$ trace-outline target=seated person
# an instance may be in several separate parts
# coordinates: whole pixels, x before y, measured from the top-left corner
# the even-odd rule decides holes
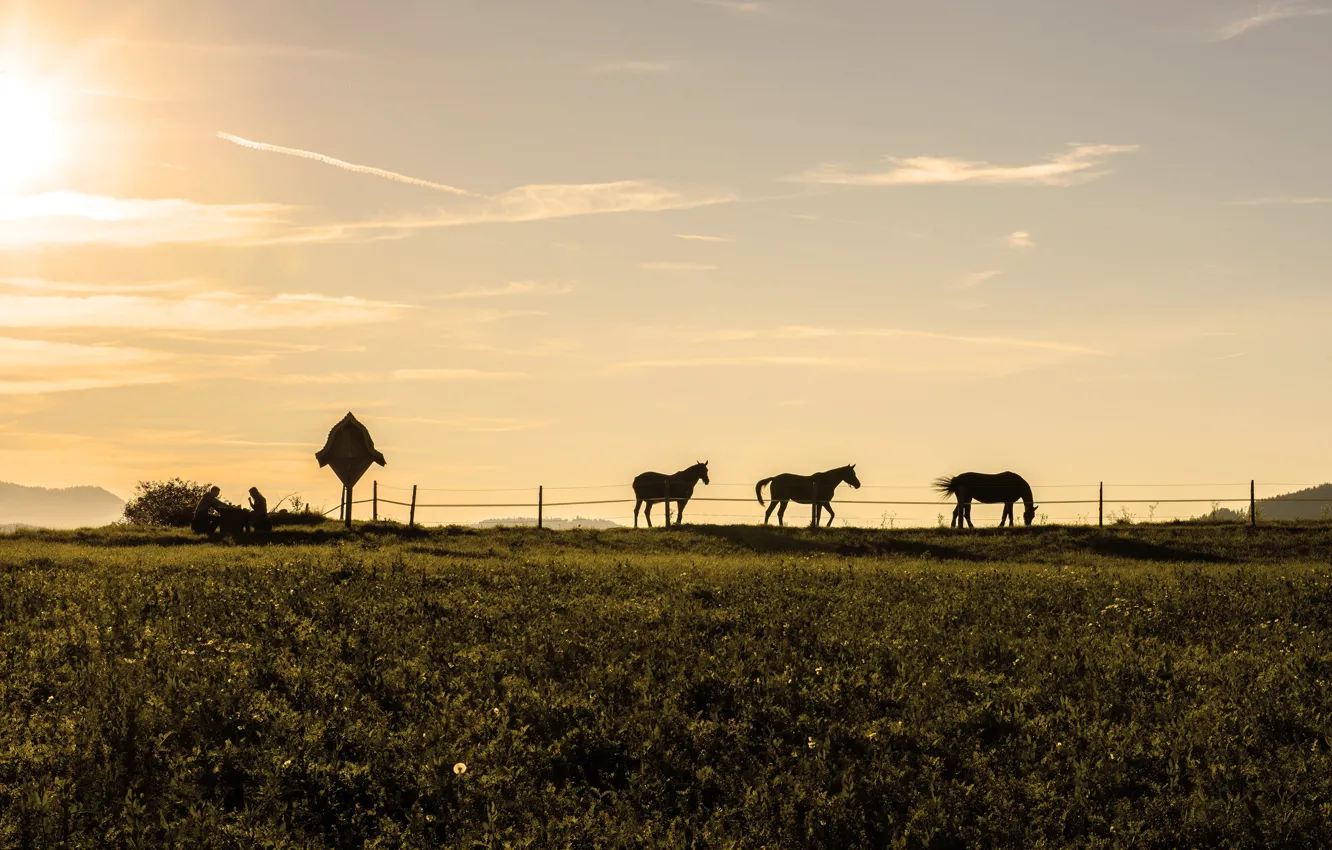
[[[213,512],[226,505],[219,497],[220,487],[214,486],[206,491],[196,507],[190,528],[197,533],[211,534],[217,529],[220,517]]]
[[[247,520],[248,527],[258,532],[268,532],[273,530],[268,516],[266,500],[256,487],[251,487],[249,491],[250,497],[250,514]]]

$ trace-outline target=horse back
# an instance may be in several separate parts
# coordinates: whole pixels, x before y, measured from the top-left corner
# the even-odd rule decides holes
[[[644,500],[652,499],[659,500],[668,497],[673,500],[691,497],[696,482],[678,479],[673,476],[656,472],[645,472],[636,477],[633,481],[632,485],[637,499]],[[669,482],[669,493],[667,486]]]

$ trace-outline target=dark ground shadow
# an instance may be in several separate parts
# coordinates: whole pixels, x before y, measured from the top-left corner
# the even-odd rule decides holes
[[[898,555],[972,561],[985,560],[980,556],[949,546],[888,535],[876,535],[872,546],[862,541],[847,542],[844,535],[825,531],[811,531],[765,526],[722,526],[701,525],[689,527],[689,531],[699,536],[723,540],[737,547],[760,553],[802,553],[817,552],[851,556]],[[825,539],[819,539],[822,534],[828,535]]]
[[[1143,540],[1117,536],[1098,536],[1087,539],[1087,549],[1095,554],[1126,559],[1167,562],[1215,563],[1234,562],[1234,559],[1224,558],[1215,554],[1184,549]]]

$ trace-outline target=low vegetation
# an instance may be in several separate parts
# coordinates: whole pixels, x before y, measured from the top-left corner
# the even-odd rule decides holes
[[[278,530],[267,545],[213,544],[176,531],[24,532],[0,540],[0,847],[566,847],[1071,847],[1327,846],[1332,843],[1332,527],[1145,526],[906,532],[783,530],[743,527],[640,531],[422,530],[367,526],[349,534],[330,524]]]

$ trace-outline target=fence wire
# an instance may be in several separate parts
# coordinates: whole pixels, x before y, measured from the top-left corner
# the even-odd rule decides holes
[[[374,482],[374,496],[353,501],[352,506],[363,508],[358,519],[365,519],[364,505],[369,505],[372,518],[432,525],[451,523],[537,524],[539,514],[543,522],[575,524],[608,521],[619,524],[632,524],[635,516],[624,509],[639,503],[632,495],[612,498],[569,498],[577,494],[598,495],[595,491],[630,490],[627,484],[553,486],[549,487],[453,488],[404,487]],[[1257,488],[1314,486],[1300,483],[1248,482],[1033,484],[1035,492],[1080,490],[1091,492],[1090,498],[1037,499],[1037,524],[1109,524],[1117,522],[1163,522],[1214,517],[1221,506],[1244,506],[1224,515],[1231,518],[1246,518],[1248,504],[1257,502],[1260,521],[1269,495],[1257,496]],[[866,485],[860,490],[906,498],[856,498],[856,492],[843,490],[848,497],[832,499],[837,524],[861,527],[892,528],[949,525],[956,501],[936,497],[934,488],[924,485]],[[712,492],[743,488],[745,496],[706,495],[701,485],[687,501],[686,522],[763,522],[769,500],[760,508],[749,483],[712,482]],[[504,501],[459,499],[432,500],[428,494],[516,494]],[[596,517],[549,517],[549,510],[589,507]],[[1186,496],[1178,491],[1185,488],[1235,488],[1220,496]],[[1282,495],[1278,502],[1332,505],[1332,499]],[[498,510],[531,513],[535,516],[485,517],[467,513]],[[997,515],[1001,505],[973,503],[972,516],[986,518],[991,507]],[[1179,512],[1178,506],[1210,505],[1212,509],[1195,516]],[[931,518],[910,510],[899,516],[897,508],[928,508],[937,511]],[[786,512],[802,518],[809,504],[792,503]],[[749,512],[728,511],[720,506],[746,504],[757,508]],[[1143,489],[1166,490],[1165,498],[1143,498]],[[1045,506],[1088,509],[1080,512],[1039,510]],[[884,508],[875,514],[858,512],[855,507]],[[339,504],[321,513],[326,516],[343,510]],[[1146,514],[1130,512],[1130,507],[1148,507]],[[908,498],[913,493],[931,493],[931,498]],[[1115,491],[1128,491],[1125,498],[1116,498]],[[800,520],[792,520],[789,525],[805,524]],[[677,510],[670,511],[674,525]],[[600,510],[619,505],[620,510]],[[660,510],[654,521],[662,523]]]

